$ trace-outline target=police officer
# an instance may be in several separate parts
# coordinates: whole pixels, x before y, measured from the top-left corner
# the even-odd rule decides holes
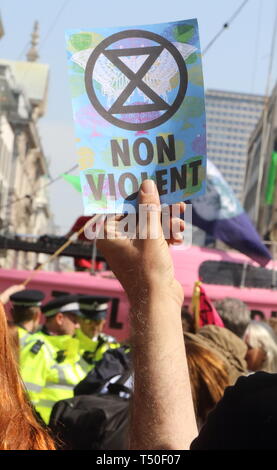
[[[105,297],[99,297],[88,295],[82,295],[78,297],[81,315],[79,318],[80,327],[76,332],[76,336],[80,343],[80,352],[87,365],[86,369],[88,373],[95,365],[97,361],[101,360],[106,351],[111,348],[118,348],[120,345],[113,337],[106,335],[102,331],[105,325],[108,308],[109,298]]]
[[[44,305],[42,310],[46,318],[45,325],[42,330],[34,335],[32,343],[27,345],[21,352],[20,358],[21,374],[29,394],[30,398],[41,417],[48,424],[52,408],[57,401],[73,397],[73,387],[85,377],[86,373],[80,362],[79,341],[73,336],[78,325],[79,307],[76,301],[76,296],[63,296],[53,300]]]
[[[44,335],[49,336],[56,336],[67,335],[74,336],[76,329],[79,328],[79,318],[81,314],[77,300],[78,300],[78,296],[74,295],[69,295],[56,298],[52,300],[42,307],[42,311],[45,317],[45,323],[41,331]]]
[[[38,290],[26,290],[10,295],[10,301],[12,302],[12,306],[11,313],[13,320],[17,327],[18,331],[20,346],[22,348],[26,345],[31,338],[33,333],[38,329],[40,323],[41,317],[41,303],[44,298],[44,293]]]

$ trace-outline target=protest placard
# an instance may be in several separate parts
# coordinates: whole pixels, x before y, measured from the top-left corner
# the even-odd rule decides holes
[[[68,30],[66,34],[70,80],[76,136],[77,151],[85,214],[123,212],[129,204],[135,204],[139,186],[144,179],[151,178],[156,181],[162,203],[171,204],[202,195],[205,191],[206,169],[206,127],[204,93],[200,45],[197,20],[193,19],[177,22],[135,27],[93,29],[89,31]]]

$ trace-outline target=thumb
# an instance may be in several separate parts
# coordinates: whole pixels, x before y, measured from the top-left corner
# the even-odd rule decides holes
[[[139,239],[156,239],[160,238],[162,234],[161,221],[161,210],[159,194],[155,183],[151,180],[144,180],[141,185],[139,193]]]
[[[160,200],[158,191],[156,185],[153,180],[148,179],[150,180],[144,180],[141,185],[139,192],[139,204],[151,204],[155,205],[160,206]]]

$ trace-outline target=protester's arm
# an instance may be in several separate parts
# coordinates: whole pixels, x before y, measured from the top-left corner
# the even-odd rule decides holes
[[[134,359],[135,381],[132,415],[131,442],[131,448],[138,449],[187,449],[193,439],[197,434],[184,346],[180,313],[181,305],[164,288],[164,292],[150,293],[146,304],[139,309],[134,308],[133,312],[134,346]]]
[[[144,181],[139,196],[141,204],[151,205],[147,221],[151,220],[158,233],[157,239],[134,240],[125,239],[103,240],[98,241],[99,248],[123,286],[129,298],[131,306],[131,325],[133,332],[133,358],[135,381],[131,420],[130,443],[131,449],[188,449],[193,438],[197,435],[197,431],[190,386],[181,321],[181,308],[183,300],[183,291],[181,285],[175,280],[171,256],[161,228],[159,195],[153,182]],[[109,233],[109,223],[106,231]]]
[[[0,294],[0,301],[4,306],[9,300],[10,296],[25,289],[25,286],[21,285],[14,285],[10,287],[4,291]]]

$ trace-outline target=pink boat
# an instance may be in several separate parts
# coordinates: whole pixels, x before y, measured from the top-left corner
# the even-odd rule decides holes
[[[277,316],[277,290],[269,287],[259,287],[260,280],[272,278],[275,285],[275,273],[269,270],[273,269],[272,262],[266,267],[269,269],[255,269],[258,265],[245,256],[235,252],[230,252],[194,247],[184,251],[178,247],[171,249],[175,270],[175,275],[184,288],[184,304],[189,306],[195,281],[203,277],[204,284],[206,293],[212,301],[228,297],[234,297],[243,300],[255,314],[266,317]],[[116,337],[120,341],[129,338],[129,326],[128,319],[129,305],[126,295],[118,281],[113,276],[111,272],[102,272],[93,276],[88,273],[76,272],[64,272],[66,273],[41,271],[36,273],[34,279],[28,284],[28,288],[39,289],[45,293],[47,301],[55,295],[65,293],[76,293],[109,296],[112,300],[106,324],[105,332]],[[21,283],[30,276],[30,271],[10,270],[0,269],[0,292],[12,285]],[[257,283],[258,287],[243,287],[249,283],[247,276],[254,269],[254,284]],[[215,273],[215,280],[213,285],[213,273]],[[221,285],[225,283],[233,285]],[[232,278],[230,283],[230,272]],[[6,310],[9,311],[9,304]]]

